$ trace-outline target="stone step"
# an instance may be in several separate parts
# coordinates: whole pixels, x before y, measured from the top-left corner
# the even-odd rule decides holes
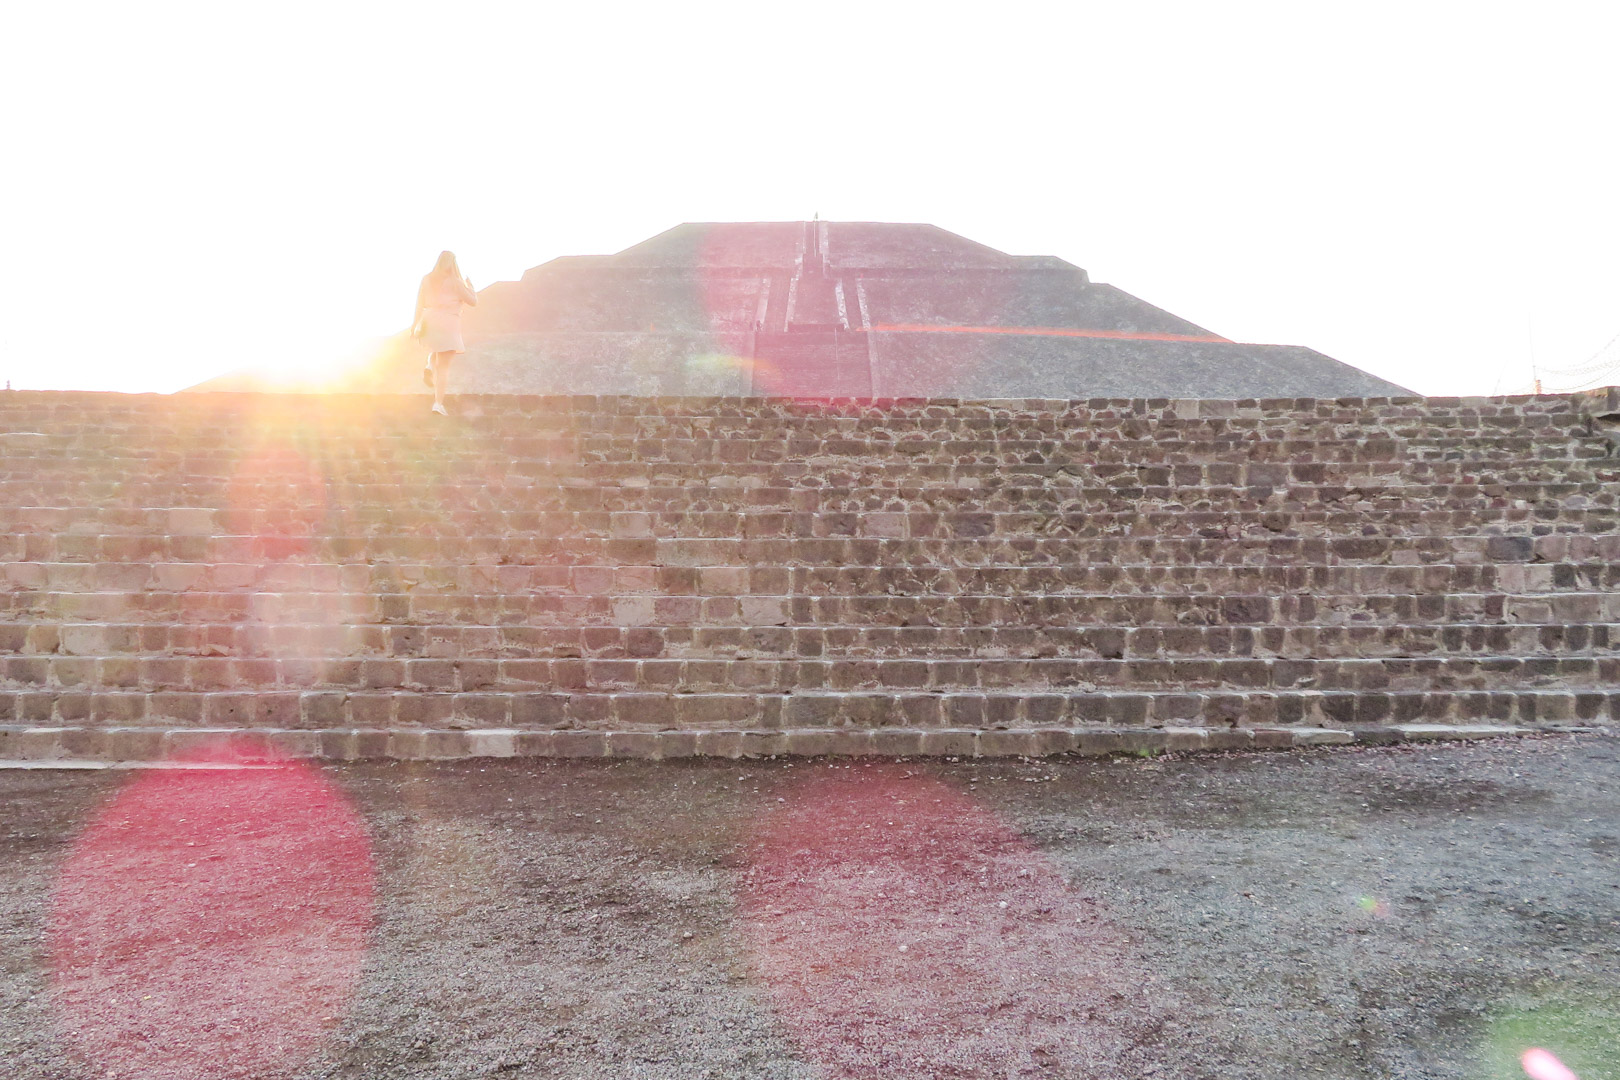
[[[384,623],[473,623],[520,622],[531,625],[700,626],[804,625],[877,626],[977,626],[1217,625],[1392,623],[1605,622],[1620,620],[1620,593],[1602,592],[1351,595],[1126,595],[1073,593],[1054,596],[957,595],[953,596],[707,596],[460,593],[165,592],[64,592],[39,590],[0,593],[0,621],[95,622],[141,620]]]
[[[363,745],[406,754],[568,746],[651,756],[742,747],[826,745],[1059,749],[1170,726],[1185,745],[1394,736],[1388,733],[1609,722],[1620,699],[1620,588],[1620,464],[1586,417],[1605,398],[1184,402],[832,402],[726,399],[462,398],[447,422],[428,424],[421,399],[21,394],[0,394],[0,722],[19,728],[143,727],[125,738],[179,745],[209,726],[266,732],[352,756]]]
[[[1615,624],[1434,624],[1263,626],[932,627],[762,626],[662,628],[658,627],[490,625],[376,625],[371,623],[158,622],[0,622],[0,655],[110,655],[266,657],[492,659],[745,659],[787,657],[995,659],[1020,656],[1130,659],[1275,658],[1416,658],[1436,656],[1609,656],[1620,650],[1620,633]]]
[[[1117,420],[1230,425],[1291,420],[1353,425],[1376,421],[1393,424],[1454,423],[1512,428],[1567,419],[1579,409],[1580,395],[1461,398],[1439,397],[1221,400],[1156,398],[1002,399],[895,398],[848,402],[726,397],[648,397],[569,395],[456,395],[462,418],[496,426],[504,419],[529,426],[538,421],[569,422],[595,427],[622,422],[666,422],[703,418],[724,422],[760,422],[771,417],[845,424],[920,422],[947,423],[1096,423]],[[21,419],[54,420],[90,431],[109,426],[148,423],[211,424],[223,431],[285,427],[340,431],[359,422],[390,422],[405,432],[423,427],[420,395],[187,394],[181,397],[14,391],[0,405],[0,415]]]
[[[405,476],[427,473],[504,472],[524,465],[547,473],[629,463],[660,465],[715,463],[775,465],[799,462],[861,463],[892,460],[896,466],[981,463],[987,456],[1010,464],[1094,468],[1102,475],[1129,475],[1140,470],[1177,470],[1185,477],[1195,468],[1215,478],[1252,464],[1260,472],[1304,477],[1324,474],[1378,475],[1399,464],[1416,464],[1443,476],[1486,465],[1507,469],[1558,468],[1613,470],[1601,439],[1581,429],[1531,434],[1435,434],[1408,438],[1366,440],[1286,434],[1262,438],[1097,438],[1095,432],[1027,437],[1006,434],[955,437],[948,433],[878,433],[873,437],[822,437],[780,428],[718,437],[700,433],[653,438],[601,435],[540,439],[527,436],[485,439],[473,444],[360,442],[356,436],[295,440],[305,444],[299,452],[242,450],[221,452],[218,436],[130,435],[92,439],[40,439],[8,446],[3,471],[25,476],[81,471],[85,460],[102,461],[110,471],[163,477],[234,478],[245,468],[266,473]]]
[[[1474,533],[1493,562],[1519,562],[1536,556],[1536,534],[1585,534],[1564,550],[1607,552],[1620,528],[1620,512],[1525,510],[1491,512],[1244,513],[1186,512],[1048,517],[1039,532],[1018,530],[1014,518],[991,515],[815,515],[807,521],[794,521],[794,515],[752,515],[739,533],[702,536],[650,536],[651,521],[630,517],[566,537],[560,529],[515,529],[503,534],[474,534],[450,521],[403,531],[335,522],[331,530],[290,520],[266,521],[275,527],[235,536],[198,533],[0,533],[0,560],[7,562],[245,562],[294,559],[309,562],[484,562],[501,563],[606,562],[618,565],[738,565],[749,562],[874,564],[882,556],[951,566],[978,558],[1015,564],[1073,542],[1191,539],[1285,538],[1337,542],[1404,538],[1417,543]],[[719,534],[719,526],[695,521],[693,531]]]
[[[971,692],[938,694],[898,692],[751,693],[535,692],[424,693],[311,690],[216,692],[0,690],[0,725],[123,725],[293,729],[417,727],[555,729],[568,728],[601,731],[821,729],[903,727],[917,729],[1046,726],[1145,726],[1262,727],[1279,724],[1331,727],[1379,727],[1405,723],[1512,724],[1611,723],[1620,713],[1620,692],[1600,690],[1201,692]]]
[[[849,497],[842,489],[858,483],[911,499],[1059,506],[1129,497],[1176,501],[1266,499],[1308,504],[1352,498],[1504,499],[1537,502],[1610,495],[1620,469],[1570,462],[1484,464],[1456,470],[1434,470],[1399,460],[1375,470],[1316,464],[1309,468],[1259,464],[1201,467],[1207,476],[1177,475],[1169,468],[1110,468],[1091,462],[1070,464],[990,461],[931,463],[884,453],[847,465],[801,458],[784,463],[700,462],[585,464],[565,469],[510,463],[480,468],[441,463],[434,470],[363,472],[338,462],[321,469],[262,466],[231,468],[219,475],[163,474],[137,461],[124,467],[80,461],[60,468],[19,468],[14,461],[0,475],[0,496],[11,506],[54,505],[135,507],[252,505],[255,499],[364,506],[392,506],[403,502],[456,508],[500,505],[502,500],[517,500],[533,509],[592,509],[579,503],[580,498],[640,500],[637,507],[699,497],[733,500],[739,509],[760,503],[788,509],[816,509],[815,497]]]
[[[558,437],[496,436],[463,444],[349,435],[288,439],[278,447],[221,452],[219,435],[132,432],[99,438],[41,436],[6,447],[7,470],[50,470],[86,460],[102,460],[111,468],[144,468],[158,472],[231,477],[243,462],[261,470],[306,473],[314,467],[341,465],[360,471],[457,471],[518,465],[583,466],[630,461],[674,463],[868,460],[873,457],[930,463],[976,460],[987,453],[1019,463],[1105,466],[1116,472],[1142,468],[1198,468],[1202,456],[1221,472],[1249,463],[1263,463],[1272,469],[1379,471],[1393,461],[1411,461],[1440,470],[1466,470],[1472,462],[1516,466],[1567,464],[1607,468],[1601,440],[1580,427],[1541,432],[1418,432],[1394,439],[1366,439],[1292,431],[1236,436],[1187,437],[1177,432],[1158,432],[1145,439],[1089,430],[1046,434],[879,431],[869,436],[826,435],[785,427],[732,432],[670,432],[653,437],[630,434],[585,434]]]
[[[1242,565],[1080,564],[1037,566],[918,566],[674,566],[411,564],[322,563],[0,562],[0,591],[93,592],[399,592],[591,595],[601,594],[699,595],[928,596],[1037,594],[1045,595],[1274,594],[1309,591],[1327,595],[1349,593],[1539,593],[1610,590],[1620,586],[1620,561],[1573,563]]]
[[[1602,690],[1620,687],[1620,657],[1475,657],[1336,659],[1207,658],[1189,659],[933,659],[929,658],[703,659],[337,659],[301,655],[266,658],[55,655],[0,657],[0,690],[52,689],[70,693],[135,688],[145,691],[401,690],[434,693],[551,691],[646,692],[682,695],[734,691],[786,694],[807,692],[1058,693],[1133,691],[1434,691]]]
[[[1238,545],[1277,542],[1298,546],[1300,561],[1339,566],[1355,551],[1398,566],[1413,558],[1469,564],[1541,561],[1607,562],[1620,550],[1620,534],[1479,535],[1458,537],[1446,533],[1301,537],[1240,534],[1226,541],[1219,536],[1031,536],[920,538],[783,537],[674,539],[557,538],[525,534],[492,536],[464,533],[452,536],[391,533],[364,535],[145,536],[121,534],[0,534],[0,559],[7,562],[145,564],[285,563],[289,565],[452,564],[539,566],[613,565],[640,579],[650,566],[702,567],[819,565],[949,567],[991,565],[1042,566],[1102,562],[1122,551],[1135,555],[1143,544],[1156,545],[1145,553],[1195,565],[1225,544],[1224,558],[1256,558]]]
[[[1094,756],[1270,750],[1357,744],[1382,745],[1504,738],[1565,729],[1562,725],[1481,723],[1449,724],[1419,723],[1356,728],[1294,727],[1216,728],[1169,726],[1156,728],[1082,727],[1031,727],[1011,729],[953,729],[861,728],[764,730],[732,729],[640,731],[408,728],[290,730],[177,727],[0,727],[0,767],[75,769],[141,767],[223,748],[249,762],[305,758],[332,760],[446,760],[523,757],[562,758],[670,759],[699,756],[727,758],[841,756],[1035,757],[1060,754]]]
[[[1224,565],[1291,566],[1475,564],[1528,562],[1588,564],[1620,561],[1620,534],[1547,533],[1542,535],[1368,535],[1304,537],[1271,533],[1206,536],[1143,535],[910,538],[757,536],[768,521],[727,517],[713,526],[715,544],[653,539],[653,559],[641,566],[626,562],[627,545],[646,547],[643,542],[600,538],[537,538],[527,515],[480,514],[452,533],[401,532],[395,521],[383,520],[354,533],[310,536],[295,554],[282,536],[212,534],[213,512],[188,508],[158,512],[173,532],[86,533],[46,528],[53,516],[39,515],[34,532],[0,535],[0,553],[25,548],[28,562],[51,566],[58,548],[66,564],[84,562],[164,565],[171,562],[263,564],[299,556],[287,565],[350,567],[380,559],[426,565],[614,566],[640,577],[648,564],[691,566],[694,553],[732,556],[714,566],[907,566],[944,567],[1086,565]]]
[[[1508,450],[1561,445],[1558,456],[1572,456],[1571,443],[1597,445],[1587,420],[1572,413],[1552,417],[1516,416],[1496,424],[1435,415],[1419,421],[1369,413],[1359,421],[1334,421],[1281,413],[1271,420],[1173,420],[1139,416],[1104,418],[1062,412],[998,423],[964,414],[929,419],[890,415],[864,420],[833,415],[771,416],[736,419],[675,414],[654,418],[536,416],[502,419],[466,418],[428,425],[418,403],[402,425],[360,416],[343,425],[294,421],[221,427],[210,417],[178,417],[124,423],[110,417],[78,425],[21,416],[0,407],[0,436],[7,439],[8,457],[48,459],[72,453],[187,461],[207,470],[210,453],[238,446],[258,460],[273,461],[342,455],[353,460],[429,464],[435,460],[485,455],[541,461],[634,448],[652,452],[680,446],[759,448],[774,445],[798,454],[821,453],[840,456],[874,447],[931,452],[1000,445],[1151,457],[1161,449],[1250,450],[1263,455],[1323,452],[1331,459],[1357,457],[1373,460],[1409,451],[1473,450],[1500,457]]]
[[[1229,510],[1293,514],[1307,511],[1490,510],[1545,507],[1613,512],[1620,501],[1614,482],[1355,485],[1335,484],[1264,487],[1199,486],[1152,488],[1117,488],[1075,485],[940,487],[873,480],[848,487],[674,485],[518,486],[468,482],[463,487],[341,484],[228,486],[98,482],[107,497],[69,485],[0,482],[8,508],[0,513],[0,531],[166,529],[177,509],[189,509],[202,524],[222,532],[255,532],[277,516],[309,523],[351,518],[433,522],[478,520],[482,517],[534,517],[566,529],[570,521],[608,513],[645,513],[676,528],[685,517],[742,519],[768,514],[827,513],[938,515],[968,512],[1057,517],[1101,513]]]

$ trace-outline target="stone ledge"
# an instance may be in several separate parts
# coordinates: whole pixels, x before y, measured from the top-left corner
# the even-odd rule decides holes
[[[731,758],[776,756],[975,757],[1103,756],[1283,749],[1336,745],[1450,741],[1595,730],[1589,726],[1545,725],[1533,726],[1411,724],[1360,728],[1283,727],[1227,728],[1171,727],[1167,728],[849,729],[607,731],[496,729],[331,729],[321,730],[0,726],[0,762],[83,767],[92,762],[149,762],[203,751],[229,740],[242,761],[279,757],[342,761],[375,760],[456,760],[476,758],[588,758],[662,760],[693,757]]]

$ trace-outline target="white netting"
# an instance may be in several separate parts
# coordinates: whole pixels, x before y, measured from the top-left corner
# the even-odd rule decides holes
[[[1616,335],[1583,363],[1570,368],[1556,368],[1538,364],[1534,368],[1533,380],[1513,389],[1505,390],[1506,394],[1569,393],[1609,385],[1620,385],[1620,335]]]

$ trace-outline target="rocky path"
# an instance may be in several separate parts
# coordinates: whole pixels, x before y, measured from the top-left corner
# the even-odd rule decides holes
[[[1518,1057],[1530,1046],[1548,1047],[1584,1080],[1620,1078],[1620,741],[1589,737],[1198,758],[968,762],[482,762],[173,773],[0,771],[0,1073],[29,1080],[111,1077],[811,1077],[1523,1078]]]

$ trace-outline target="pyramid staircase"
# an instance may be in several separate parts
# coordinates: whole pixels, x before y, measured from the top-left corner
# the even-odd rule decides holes
[[[157,758],[234,731],[288,753],[344,758],[492,755],[1011,754],[1177,750],[1396,740],[1609,724],[1620,707],[1620,476],[1600,418],[1620,411],[1611,392],[1538,398],[817,402],[783,399],[463,398],[448,422],[427,415],[419,398],[202,394],[170,397],[18,392],[0,395],[0,758]]]

